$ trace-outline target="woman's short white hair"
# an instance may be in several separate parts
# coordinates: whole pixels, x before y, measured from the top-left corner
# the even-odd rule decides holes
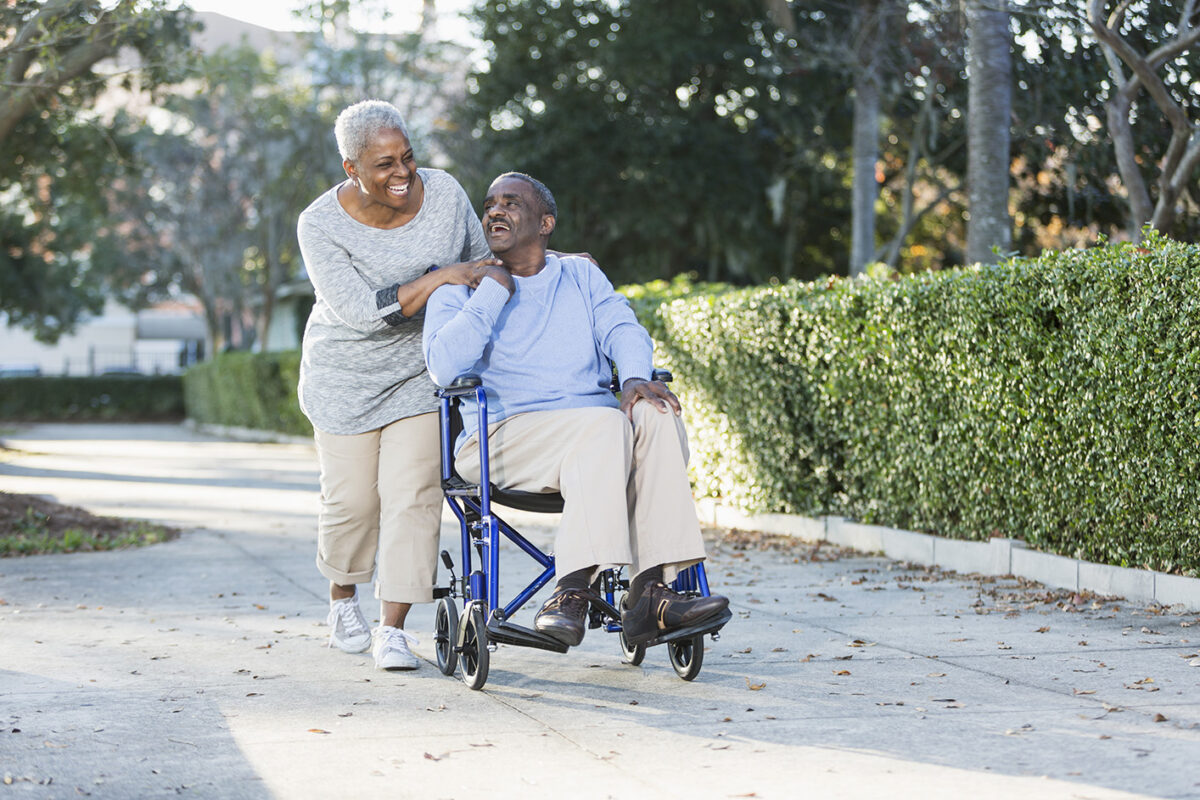
[[[399,130],[406,138],[410,138],[403,116],[397,108],[388,102],[377,100],[366,100],[354,104],[344,109],[338,116],[335,123],[335,136],[339,151],[343,159],[357,164],[372,139],[382,130]]]

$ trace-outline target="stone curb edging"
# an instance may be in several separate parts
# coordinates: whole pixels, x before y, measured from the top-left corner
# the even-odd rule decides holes
[[[994,538],[986,542],[951,540],[933,535],[859,523],[840,517],[813,518],[787,514],[747,514],[704,498],[696,503],[702,522],[723,527],[740,528],[790,536],[812,542],[827,542],[866,552],[880,552],[892,559],[939,567],[957,572],[990,575],[1012,575],[1037,581],[1051,587],[1093,592],[1105,596],[1119,596],[1131,601],[1154,603],[1163,606],[1182,606],[1189,610],[1200,610],[1200,579],[1158,572],[1099,564],[1028,549],[1024,542],[1006,538]]]

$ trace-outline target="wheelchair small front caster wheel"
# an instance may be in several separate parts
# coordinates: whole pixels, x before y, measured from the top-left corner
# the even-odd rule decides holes
[[[628,642],[623,628],[618,634],[620,649],[625,660],[632,666],[637,666],[641,664],[645,656],[646,648],[644,644],[632,645]],[[628,603],[628,593],[622,596],[619,607],[622,613],[626,611]]]
[[[435,611],[434,642],[436,656],[439,669],[444,675],[452,675],[456,668],[458,660],[458,654],[455,648],[455,643],[459,622],[456,604],[453,598],[443,597],[438,600]]]
[[[703,661],[703,634],[668,642],[667,643],[668,654],[672,666],[681,679],[691,681],[699,674]]]
[[[463,644],[460,652],[462,676],[464,682],[471,690],[480,690],[484,685],[488,676],[490,653],[488,648],[487,633],[483,612],[478,604],[473,604],[466,610],[461,622],[464,631]]]

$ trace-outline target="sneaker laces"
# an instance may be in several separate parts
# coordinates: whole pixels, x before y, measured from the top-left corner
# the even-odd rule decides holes
[[[390,647],[394,646],[409,649],[409,646],[415,646],[419,644],[419,639],[404,629],[396,627],[392,627],[384,632],[384,628],[381,626],[381,637],[383,637],[382,645],[385,647]]]
[[[341,601],[337,601],[332,604],[330,616],[330,625],[335,628],[340,624],[343,635],[348,636],[358,635],[369,632],[356,598],[351,598]]]
[[[586,611],[590,603],[588,591],[579,589],[566,589],[552,595],[546,603],[545,610],[561,609],[569,613],[577,613],[581,610]]]

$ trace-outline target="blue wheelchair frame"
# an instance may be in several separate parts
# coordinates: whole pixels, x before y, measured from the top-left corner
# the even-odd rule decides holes
[[[449,587],[436,589],[435,646],[439,667],[444,674],[452,675],[461,656],[463,681],[471,688],[480,690],[486,681],[491,653],[499,642],[565,653],[568,647],[552,637],[512,622],[509,618],[555,577],[555,558],[537,547],[493,511],[492,502],[519,510],[546,513],[561,513],[563,502],[560,494],[541,494],[500,489],[490,482],[489,448],[486,434],[479,437],[480,482],[474,485],[460,477],[454,469],[453,446],[461,425],[457,422],[461,399],[473,395],[477,405],[478,431],[488,431],[487,396],[481,381],[477,376],[461,376],[448,387],[438,390],[441,436],[441,476],[445,500],[460,523],[463,577],[455,578],[453,560],[445,549],[440,556],[450,575]],[[718,630],[733,616],[728,611],[704,624],[669,632],[644,644],[630,645],[623,635],[616,595],[629,589],[619,570],[602,570],[590,598],[589,627],[618,633],[623,654],[632,665],[640,664],[647,647],[666,642],[673,667],[684,680],[694,680],[702,663],[704,634],[719,638]],[[499,554],[501,534],[529,556],[543,569],[537,577],[502,606],[499,593]],[[682,594],[708,596],[711,592],[702,562],[681,571],[671,587]],[[654,379],[671,381],[670,373],[655,369]],[[462,616],[458,614],[455,598],[462,598]]]

